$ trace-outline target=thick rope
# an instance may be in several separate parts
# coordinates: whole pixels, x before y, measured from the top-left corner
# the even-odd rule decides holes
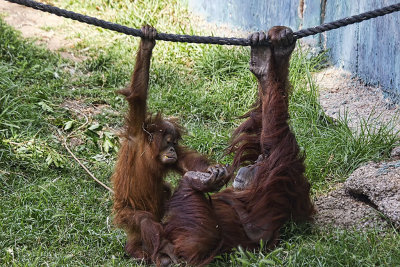
[[[29,0],[5,0],[10,2],[22,5],[53,14],[97,26],[129,35],[143,37],[141,30],[132,28],[103,20],[69,11],[45,4]],[[294,37],[296,40],[302,38],[349,25],[395,12],[400,11],[400,3],[389,6],[338,20],[328,23],[294,32]],[[249,46],[250,44],[250,40],[243,38],[231,38],[208,36],[181,35],[162,33],[158,33],[156,37],[157,40],[176,42],[200,43],[226,45]]]

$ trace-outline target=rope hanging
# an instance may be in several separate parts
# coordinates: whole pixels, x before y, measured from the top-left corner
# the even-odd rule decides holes
[[[113,23],[59,8],[45,4],[29,0],[6,0],[6,1],[22,5],[53,14],[82,22],[129,35],[143,37],[141,30]],[[296,40],[302,38],[349,25],[395,12],[400,11],[400,3],[389,6],[338,20],[328,23],[294,32],[294,37]],[[208,36],[182,35],[162,33],[158,33],[156,37],[157,40],[176,42],[200,43],[226,45],[249,46],[250,44],[249,40],[244,38],[231,38]]]

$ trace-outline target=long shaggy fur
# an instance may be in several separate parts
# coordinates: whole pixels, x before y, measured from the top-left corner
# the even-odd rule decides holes
[[[182,129],[174,120],[164,120],[160,113],[153,115],[147,111],[147,102],[150,61],[154,44],[155,30],[147,26],[142,29],[148,36],[141,41],[130,86],[118,92],[125,96],[129,106],[122,142],[112,179],[115,194],[113,209],[115,224],[127,232],[127,241],[125,250],[129,256],[159,263],[167,256],[173,258],[169,250],[170,244],[165,238],[164,230],[161,221],[164,215],[166,202],[170,199],[171,192],[170,188],[163,180],[170,170],[182,174],[188,171],[205,171],[209,164],[207,158],[176,143],[181,139]],[[176,161],[172,163],[161,162],[161,153],[176,153]],[[161,152],[166,149],[174,152]],[[162,147],[164,143],[168,144],[166,148]]]
[[[193,265],[201,265],[209,263],[215,255],[229,250],[240,245],[246,248],[254,248],[258,246],[261,238],[271,247],[275,245],[279,236],[279,230],[287,220],[304,221],[311,220],[314,208],[309,195],[310,185],[304,176],[304,159],[289,125],[288,100],[289,91],[288,74],[290,51],[287,56],[281,57],[276,55],[272,47],[272,53],[267,59],[268,72],[259,78],[259,97],[252,110],[245,115],[246,120],[236,130],[228,150],[235,155],[233,166],[237,168],[241,165],[255,162],[259,155],[263,154],[263,160],[259,163],[259,169],[250,188],[240,191],[234,191],[231,187],[208,198],[204,193],[193,189],[184,177],[168,205],[168,215],[165,227],[166,236],[174,245],[176,255]],[[278,27],[271,30],[270,35],[276,39],[282,29]]]

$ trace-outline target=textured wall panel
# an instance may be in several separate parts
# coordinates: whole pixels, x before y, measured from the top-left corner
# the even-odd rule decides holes
[[[400,101],[400,11],[383,17],[374,19],[328,32],[321,36],[307,37],[304,41],[328,50],[332,62],[337,66],[350,71],[359,76],[368,83],[379,85],[394,99]],[[397,3],[399,0],[361,0],[357,1],[337,0],[251,0],[247,1],[239,0],[182,0],[188,2],[189,7],[192,11],[205,17],[208,21],[224,23],[250,31],[265,30],[275,25],[286,25],[295,30],[310,27],[374,9]]]

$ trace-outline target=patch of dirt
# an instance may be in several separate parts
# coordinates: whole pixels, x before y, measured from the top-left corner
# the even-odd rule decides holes
[[[83,60],[84,58],[76,56],[73,52],[69,52],[63,51],[75,46],[80,40],[79,38],[69,39],[65,31],[59,30],[60,26],[69,28],[73,27],[75,32],[79,32],[81,26],[80,23],[64,18],[44,12],[20,5],[4,1],[0,1],[0,13],[6,22],[21,32],[24,37],[29,38],[36,38],[36,43],[46,45],[51,51],[57,51],[64,57],[78,62]]]
[[[83,101],[77,100],[67,100],[61,104],[61,108],[62,107],[76,114],[78,118],[81,118],[86,117],[90,118],[96,115],[106,112],[106,113],[110,113],[115,115],[119,115],[116,111],[112,110],[110,106],[107,104],[103,104],[101,103],[89,105],[85,104]]]
[[[369,86],[359,79],[352,77],[352,73],[331,67],[313,75],[315,80],[320,89],[320,102],[327,115],[334,118],[338,118],[339,114],[343,117],[346,111],[349,121],[349,126],[355,129],[359,126],[362,120],[368,120],[368,123],[378,126],[384,124],[391,123],[395,131],[400,131],[400,107],[388,99],[383,96],[382,90],[378,87]]]
[[[73,148],[74,148],[83,144],[85,144],[85,141],[83,139],[75,137],[73,137],[69,139],[68,142],[70,147]]]

